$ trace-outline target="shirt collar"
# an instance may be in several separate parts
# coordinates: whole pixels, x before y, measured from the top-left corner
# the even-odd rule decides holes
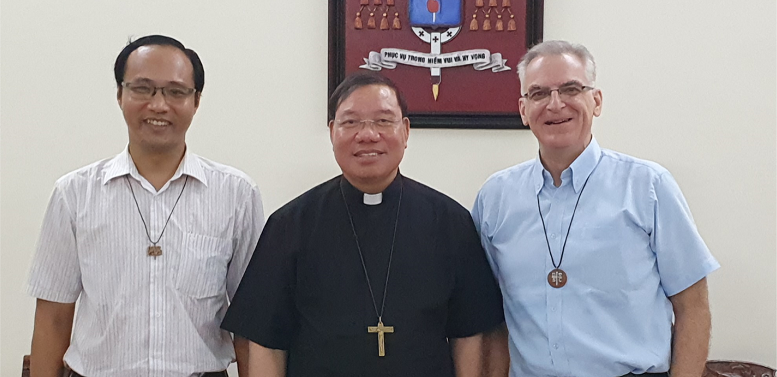
[[[182,175],[185,174],[200,181],[203,185],[207,187],[208,183],[202,163],[202,160],[195,155],[189,152],[187,147],[187,150],[177,171],[171,179],[171,181],[176,179]]]
[[[102,182],[103,186],[111,180],[118,177],[129,175],[141,182],[140,175],[126,146],[123,151],[112,159],[106,164],[104,176]],[[207,187],[207,179],[200,159],[195,155],[189,152],[188,147],[177,170],[170,180],[173,181],[185,174],[200,181]]]
[[[544,184],[544,179],[543,175],[544,167],[540,159],[539,152],[533,163],[532,168],[531,174],[534,187],[535,194],[538,195],[542,188]]]
[[[108,162],[105,167],[102,183],[104,185],[113,179],[119,177],[129,174],[133,176],[139,175],[130,155],[129,156],[128,146],[126,146],[123,151]]]
[[[588,178],[598,163],[602,153],[601,148],[593,136],[591,141],[581,154],[573,161],[569,168],[571,172],[573,188],[576,193],[579,193]],[[545,169],[538,154],[534,161],[531,174],[535,192],[538,195],[544,184],[544,178],[543,173]]]
[[[598,164],[601,156],[601,149],[595,138],[592,137],[591,141],[584,151],[577,157],[570,166],[570,169],[572,173],[572,182],[575,193],[579,193],[590,175]]]

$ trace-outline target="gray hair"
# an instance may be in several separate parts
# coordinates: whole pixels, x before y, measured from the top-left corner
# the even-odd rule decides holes
[[[536,58],[543,56],[562,55],[566,54],[571,55],[576,57],[585,63],[586,75],[590,85],[595,85],[596,75],[596,65],[593,56],[585,46],[567,41],[559,40],[553,40],[549,41],[545,41],[532,47],[524,56],[518,64],[517,69],[522,87],[524,83],[527,65]]]

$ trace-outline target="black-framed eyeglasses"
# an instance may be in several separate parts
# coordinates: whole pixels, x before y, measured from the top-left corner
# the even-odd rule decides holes
[[[128,90],[131,97],[140,100],[151,100],[159,90],[167,101],[183,101],[195,93],[196,89],[187,87],[180,85],[169,85],[161,87],[156,87],[144,82],[140,83],[123,82],[122,87]]]
[[[586,91],[594,89],[594,87],[575,83],[571,83],[559,87],[555,89],[544,87],[532,88],[525,94],[521,96],[533,102],[541,102],[548,101],[554,91],[558,92],[559,96],[561,100],[568,100]]]

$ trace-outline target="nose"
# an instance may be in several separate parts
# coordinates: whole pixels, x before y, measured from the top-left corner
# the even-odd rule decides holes
[[[380,133],[373,127],[371,122],[367,122],[362,125],[361,129],[357,132],[356,139],[357,142],[375,142],[379,141],[380,137]]]
[[[155,92],[154,92],[149,100],[148,108],[154,111],[159,112],[163,112],[168,111],[169,107],[163,94],[161,90],[155,88]]]
[[[549,101],[546,107],[551,110],[556,110],[561,109],[566,106],[565,105],[564,101],[562,100],[558,90],[555,90],[550,93]]]

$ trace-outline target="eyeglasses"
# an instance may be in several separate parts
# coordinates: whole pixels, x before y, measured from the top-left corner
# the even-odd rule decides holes
[[[392,128],[396,125],[401,122],[401,120],[383,119],[371,120],[367,119],[363,120],[353,119],[344,119],[342,120],[335,120],[335,125],[340,128],[347,130],[359,130],[363,129],[366,124],[374,125],[376,129],[381,130],[388,130]]]
[[[135,83],[123,82],[122,87],[127,89],[131,97],[138,100],[148,101],[152,99],[159,90],[167,102],[181,102],[189,97],[196,92],[196,89],[178,85],[170,85],[162,87],[155,87],[145,83]]]
[[[567,84],[555,89],[552,89],[545,87],[534,88],[530,90],[522,96],[530,101],[538,103],[548,101],[551,96],[553,91],[557,91],[561,100],[568,100],[584,92],[595,88],[575,83],[571,84]]]

